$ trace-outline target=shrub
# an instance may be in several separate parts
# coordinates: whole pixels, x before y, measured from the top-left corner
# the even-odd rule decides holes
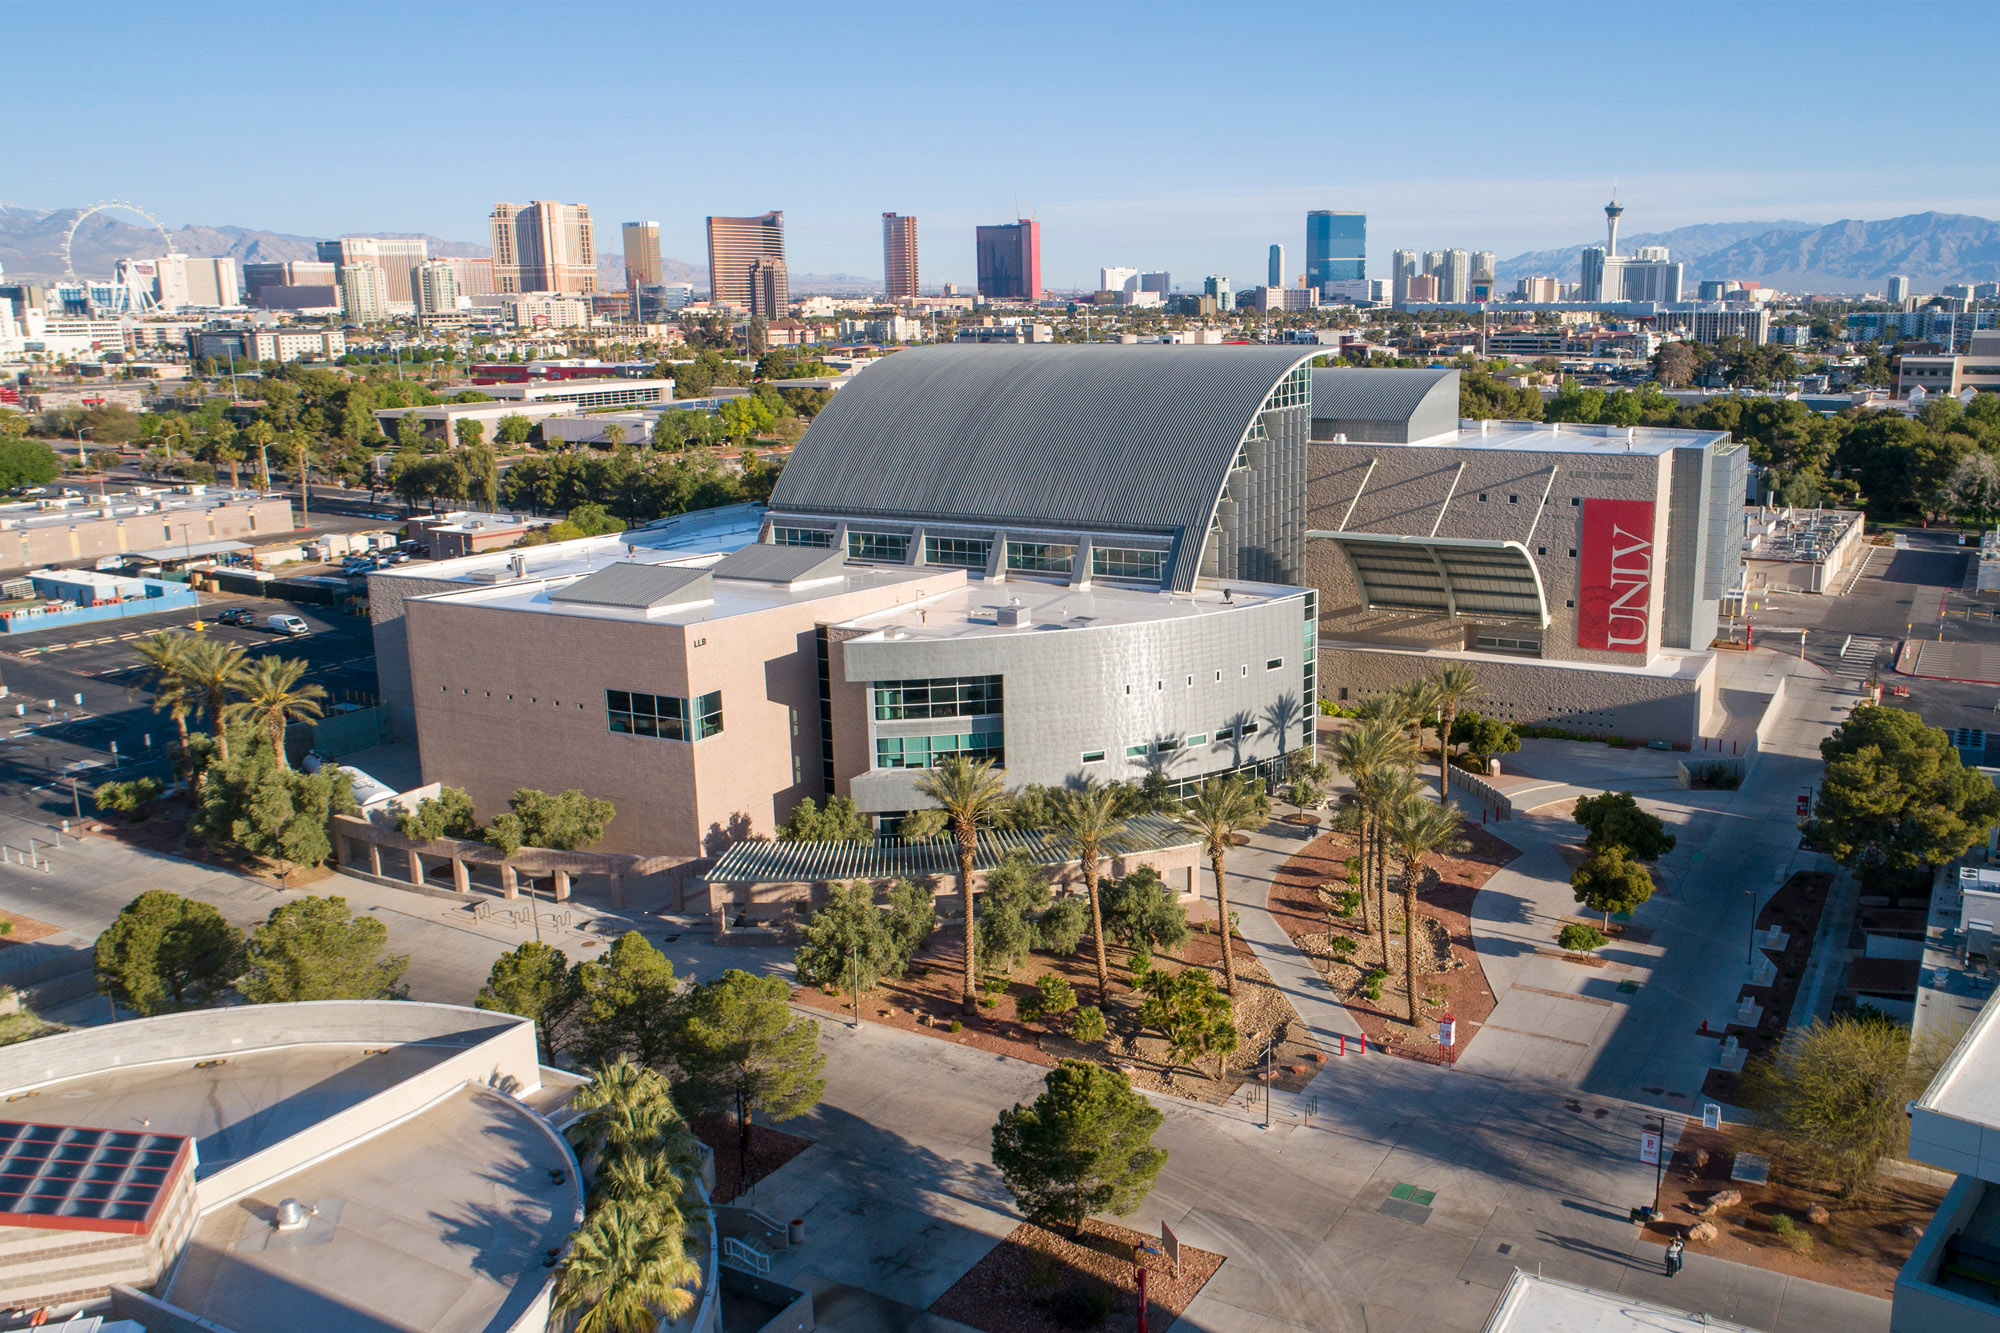
[[[1098,1006],[1085,1006],[1076,1011],[1071,1023],[1071,1035],[1079,1042],[1094,1043],[1104,1040],[1107,1028],[1106,1020]]]
[[[962,1030],[963,1024],[961,1020],[955,1018],[950,1021],[948,1026],[948,1030],[953,1033],[957,1033]]]
[[[1378,1001],[1382,998],[1382,987],[1387,975],[1385,970],[1379,968],[1370,970],[1363,978],[1362,982],[1364,993],[1368,999]]]
[[[1362,900],[1361,893],[1358,889],[1341,893],[1336,898],[1336,913],[1342,917],[1350,917],[1360,907]]]
[[[1042,976],[1036,983],[1037,994],[1035,1003],[1041,1014],[1047,1017],[1059,1017],[1077,1008],[1077,998],[1072,984],[1061,976],[1051,973]]]
[[[1330,942],[1330,948],[1334,958],[1344,960],[1353,954],[1356,950],[1357,945],[1352,936],[1334,936]]]
[[[1557,942],[1562,949],[1579,952],[1588,952],[1603,946],[1607,941],[1607,936],[1598,929],[1582,923],[1571,923],[1564,926],[1559,934]]]
[[[109,810],[125,814],[132,823],[140,822],[146,817],[150,804],[161,792],[161,784],[155,778],[144,776],[128,781],[103,783],[95,789],[92,797],[100,810]]]
[[[1139,984],[1142,978],[1153,969],[1153,951],[1147,942],[1142,939],[1132,948],[1130,958],[1130,971],[1134,986]]]
[[[1789,1250],[1802,1257],[1811,1257],[1815,1242],[1810,1232],[1799,1226],[1789,1214],[1780,1212],[1773,1217],[1771,1224],[1772,1231]]]

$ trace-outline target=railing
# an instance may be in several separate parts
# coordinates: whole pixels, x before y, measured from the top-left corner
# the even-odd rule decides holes
[[[722,1247],[724,1260],[744,1270],[763,1276],[769,1276],[771,1265],[770,1257],[744,1240],[733,1237],[723,1239]]]

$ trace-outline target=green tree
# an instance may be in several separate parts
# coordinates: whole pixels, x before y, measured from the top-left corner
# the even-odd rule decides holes
[[[922,771],[915,783],[917,793],[932,803],[933,809],[918,811],[903,822],[903,835],[910,838],[927,839],[949,831],[957,854],[959,887],[965,928],[961,1004],[967,1014],[976,1012],[976,974],[977,934],[973,886],[974,867],[980,830],[1001,825],[1007,818],[1010,804],[1004,783],[1004,773],[987,761],[973,762],[961,755],[952,755],[936,767]]]
[[[1760,1124],[1777,1132],[1790,1150],[1821,1178],[1831,1181],[1843,1196],[1851,1197],[1865,1190],[1883,1159],[1903,1152],[1908,1142],[1908,1102],[1921,1095],[1940,1064],[1937,1051],[1921,1045],[1913,1054],[1908,1031],[1895,1022],[1846,1017],[1816,1022],[1745,1068],[1743,1097]]]
[[[497,424],[496,437],[502,444],[512,448],[517,448],[526,443],[532,433],[533,425],[528,419],[517,414],[510,414],[501,418]]]
[[[1473,711],[1460,714],[1449,730],[1450,741],[1478,759],[1482,766],[1494,755],[1514,752],[1520,750],[1520,739],[1514,727],[1508,723]]]
[[[787,819],[777,826],[776,837],[778,841],[815,841],[872,843],[875,835],[868,816],[860,811],[850,798],[836,796],[831,798],[822,810],[810,796],[801,800]]]
[[[554,1064],[557,1047],[556,1035],[575,1009],[578,989],[565,955],[555,947],[531,940],[495,960],[486,983],[475,998],[475,1008],[518,1015],[535,1022],[545,1063]]]
[[[1098,785],[1087,778],[1082,788],[1059,790],[1052,799],[1052,828],[1067,839],[1081,869],[1086,887],[1100,1006],[1109,1000],[1109,978],[1099,880],[1100,858],[1107,845],[1125,832],[1132,803],[1129,791],[1121,785]]]
[[[175,724],[181,745],[185,747],[188,737],[187,718],[200,701],[183,668],[187,653],[194,641],[183,633],[159,631],[133,644],[153,681],[153,706],[155,710],[167,712]]]
[[[442,785],[437,796],[422,798],[414,811],[404,811],[397,816],[396,826],[399,834],[414,841],[431,842],[443,838],[478,840],[484,832],[477,821],[472,797],[462,789]]]
[[[1653,862],[1670,852],[1677,843],[1659,818],[1641,809],[1630,792],[1606,792],[1594,797],[1576,799],[1573,811],[1574,820],[1587,830],[1586,843],[1594,853],[1615,847],[1621,848],[1637,861]]]
[[[616,811],[612,801],[589,796],[578,788],[552,794],[535,789],[521,788],[510,798],[508,811],[497,816],[486,831],[486,842],[510,857],[523,846],[577,852],[599,841]]]
[[[1107,1210],[1123,1217],[1136,1209],[1151,1189],[1169,1154],[1150,1142],[1163,1120],[1163,1114],[1132,1088],[1126,1076],[1088,1061],[1066,1059],[1046,1076],[1044,1090],[1030,1106],[1018,1104],[1001,1114],[992,1134],[993,1162],[1026,1218],[1038,1226],[1064,1228],[1077,1237],[1087,1217]]]
[[[333,814],[355,811],[351,776],[332,764],[309,776],[280,766],[263,734],[241,729],[234,731],[235,750],[229,759],[208,766],[190,815],[190,831],[211,847],[235,846],[276,866],[281,880],[297,867],[316,865],[333,853],[328,827]]]
[[[1037,919],[1034,926],[1035,947],[1056,955],[1069,956],[1075,953],[1091,924],[1089,910],[1083,899],[1066,895],[1056,899]]]
[[[792,1015],[789,986],[783,978],[730,969],[715,980],[690,987],[674,1010],[676,1102],[688,1111],[719,1115],[733,1114],[737,1126],[739,1179],[750,1180],[750,1117],[754,1111],[776,1121],[787,1121],[815,1107],[823,1094],[825,1057],[818,1050],[818,1023]]]
[[[97,939],[93,954],[98,989],[142,1016],[205,1006],[227,990],[238,969],[244,934],[226,922],[213,906],[162,890],[148,890],[128,904]]]
[[[217,639],[200,639],[191,644],[182,655],[177,668],[191,696],[201,701],[210,733],[216,744],[217,760],[227,764],[230,757],[228,736],[224,716],[243,673],[247,655],[243,648]]]
[[[692,1308],[702,1269],[687,1253],[681,1226],[665,1225],[655,1209],[638,1203],[611,1202],[587,1215],[583,1226],[573,1233],[558,1273],[553,1308],[578,1333],[651,1333],[664,1318],[680,1318]]]
[[[345,898],[311,896],[283,903],[251,932],[245,950],[245,972],[236,987],[249,1003],[278,1003],[321,1000],[368,1000],[392,998],[409,961],[408,955],[383,955],[388,933],[380,921],[368,916],[351,914]]]
[[[1571,880],[1575,898],[1579,904],[1603,913],[1607,929],[1610,913],[1630,913],[1649,899],[1654,887],[1650,874],[1644,864],[1632,858],[1623,846],[1610,846],[1592,854],[1572,875]]]
[[[327,692],[317,684],[301,683],[308,664],[300,659],[280,659],[269,654],[252,659],[241,671],[233,687],[243,696],[223,709],[224,726],[238,722],[261,728],[270,742],[272,752],[280,769],[290,768],[285,752],[286,728],[291,721],[314,721],[323,715],[322,702]]]
[[[1941,864],[1961,855],[2000,821],[2000,793],[1984,775],[1966,769],[1945,732],[1925,725],[1916,713],[1894,708],[1861,705],[1820,746],[1826,769],[1807,832],[1810,838],[1842,864],[1864,876],[1914,877],[1923,867]]]
[[[1218,929],[1222,934],[1222,954],[1226,993],[1234,994],[1235,976],[1225,873],[1227,852],[1237,834],[1259,829],[1269,820],[1269,798],[1246,778],[1226,777],[1205,781],[1179,813],[1178,823],[1201,840],[1209,859],[1215,883]]]
[[[476,419],[464,418],[456,422],[454,428],[455,439],[459,447],[468,448],[484,445],[484,423]]]
[[[1360,859],[1362,918],[1362,930],[1367,933],[1369,891],[1377,883],[1381,857],[1378,847],[1384,778],[1393,771],[1404,771],[1416,761],[1415,747],[1393,717],[1377,715],[1358,718],[1355,724],[1342,731],[1332,747],[1335,763],[1353,785],[1357,818],[1355,831]],[[1386,966],[1386,931],[1383,936],[1384,961]],[[1377,909],[1378,925],[1382,906],[1378,898]]]
[[[1422,795],[1412,794],[1385,813],[1384,830],[1387,842],[1401,866],[1404,913],[1404,972],[1407,995],[1407,1021],[1414,1025],[1418,1022],[1417,977],[1415,971],[1415,940],[1418,924],[1417,887],[1430,861],[1435,857],[1455,854],[1468,848],[1459,832],[1463,816],[1455,805],[1431,801]]]
[[[1562,949],[1578,952],[1591,952],[1607,943],[1607,936],[1600,930],[1583,923],[1572,922],[1563,926],[1558,935],[1558,944]]]
[[[936,910],[934,896],[929,888],[901,879],[890,886],[886,918],[899,965],[898,974],[930,938],[937,926]]]
[[[574,966],[574,1035],[568,1044],[570,1054],[586,1065],[600,1065],[628,1057],[653,1068],[663,1068],[671,1061],[672,1015],[680,989],[671,962],[638,931],[627,931],[601,957],[585,960]]]
[[[978,949],[987,967],[998,973],[1009,973],[1025,959],[1035,943],[1035,914],[1049,905],[1051,895],[1047,876],[1027,852],[1018,849],[1007,853],[996,867],[988,872],[980,899],[977,932]]]
[[[92,793],[94,802],[99,809],[125,814],[131,822],[137,823],[145,819],[152,803],[162,791],[160,782],[151,776],[142,776],[126,781],[113,781],[100,784]]]
[[[1211,974],[1204,968],[1188,967],[1172,974],[1161,968],[1149,969],[1139,987],[1147,995],[1139,1010],[1140,1023],[1163,1032],[1173,1061],[1192,1067],[1201,1057],[1217,1056],[1219,1077],[1222,1058],[1238,1049],[1239,1039],[1230,998],[1216,988]]]
[[[857,1023],[860,1015],[860,997],[886,975],[900,975],[903,962],[884,913],[877,907],[871,885],[863,883],[829,885],[826,898],[801,927],[801,939],[794,956],[796,978],[803,985],[844,987],[851,991]]]
[[[1462,708],[1484,692],[1476,671],[1466,663],[1448,660],[1432,676],[1432,697],[1443,714],[1439,755],[1439,800],[1449,801],[1448,772],[1450,745],[1443,739],[1450,736]]]
[[[1104,888],[1104,925],[1113,938],[1128,946],[1144,945],[1151,950],[1176,950],[1187,941],[1189,933],[1186,910],[1152,866],[1141,866],[1122,877],[1108,882]]]

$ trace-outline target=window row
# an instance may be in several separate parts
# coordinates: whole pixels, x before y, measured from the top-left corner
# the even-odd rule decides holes
[[[708,693],[692,701],[684,698],[626,691],[606,690],[606,700],[609,731],[616,733],[683,741],[699,740],[718,734],[723,730],[722,700],[720,691]]]
[[[983,570],[990,561],[992,545],[991,539],[943,537],[926,536],[925,541],[925,560],[927,564]]]
[[[1068,574],[1073,572],[1075,549],[1074,545],[1011,541],[1007,542],[1007,565],[1009,570]]]
[[[779,526],[774,526],[772,530],[773,544],[779,546],[795,546],[829,548],[833,545],[833,532],[824,529]]]
[[[1131,548],[1097,547],[1092,548],[1092,573],[1094,577],[1141,579],[1157,582],[1163,579],[1167,555],[1166,551]]]
[[[935,767],[953,756],[962,756],[974,762],[990,762],[998,766],[1004,766],[1004,733],[1000,728],[964,734],[878,738],[876,742],[876,769]]]
[[[1144,759],[1153,754],[1165,754],[1209,744],[1212,739],[1207,733],[1191,733],[1179,738],[1168,737],[1127,745],[1124,756],[1131,759]],[[1257,735],[1262,726],[1253,720],[1219,727],[1213,737],[1213,743],[1220,744]],[[1105,757],[1105,751],[1091,750],[1083,753],[1083,763],[1101,762]]]
[[[874,717],[878,721],[989,715],[1003,712],[1003,678],[1000,674],[974,677],[919,679],[873,682],[872,687]]]

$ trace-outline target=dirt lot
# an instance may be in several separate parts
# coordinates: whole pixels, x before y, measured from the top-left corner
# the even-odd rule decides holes
[[[1708,1131],[1697,1126],[1683,1131],[1660,1190],[1662,1218],[1646,1227],[1648,1237],[1663,1245],[1673,1236],[1683,1236],[1699,1219],[1698,1212],[1719,1190],[1739,1190],[1743,1202],[1721,1209],[1713,1218],[1719,1234],[1713,1242],[1689,1242],[1689,1248],[1744,1264],[1884,1297],[1891,1296],[1896,1276],[1917,1242],[1902,1229],[1925,1227],[1944,1195],[1944,1188],[1883,1176],[1862,1199],[1847,1202],[1813,1188],[1781,1159],[1772,1159],[1769,1184],[1749,1184],[1730,1180],[1736,1151],[1750,1143],[1745,1131]],[[1804,1239],[1790,1245],[1771,1228],[1774,1218],[1788,1215]],[[1811,1223],[1806,1214],[1815,1203],[1829,1210],[1826,1223]]]
[[[951,925],[938,930],[901,980],[886,981],[863,999],[863,1019],[1048,1066],[1063,1058],[1085,1058],[1125,1068],[1137,1086],[1219,1104],[1263,1070],[1262,1053],[1275,1033],[1280,1039],[1272,1058],[1273,1086],[1293,1092],[1304,1088],[1325,1058],[1245,942],[1232,941],[1238,988],[1234,1006],[1240,1046],[1216,1079],[1212,1061],[1199,1070],[1169,1064],[1163,1037],[1138,1023],[1139,997],[1131,991],[1130,952],[1114,943],[1108,950],[1113,992],[1106,1007],[1107,1041],[1085,1046],[1050,1025],[1021,1022],[1018,1005],[1035,994],[1035,982],[1046,973],[1061,975],[1074,986],[1080,1005],[1097,1003],[1094,955],[1088,939],[1068,958],[1034,952],[975,1018],[961,1014],[963,929]],[[1213,970],[1220,984],[1220,939],[1198,927],[1176,956],[1163,951],[1154,962],[1168,972],[1195,965]],[[842,1017],[852,1016],[849,996],[802,988],[794,993],[798,1003]]]
[[[1436,1041],[1439,1016],[1448,1011],[1455,1017],[1461,1050],[1488,1017],[1495,1003],[1472,943],[1469,912],[1475,895],[1497,870],[1519,855],[1517,850],[1476,825],[1462,831],[1471,848],[1460,856],[1436,861],[1418,891],[1419,1022],[1414,1029],[1406,1020],[1406,994],[1401,981],[1403,949],[1400,877],[1392,870],[1388,909],[1391,964],[1378,1001],[1367,998],[1362,985],[1365,971],[1382,964],[1378,931],[1362,931],[1362,912],[1340,916],[1336,898],[1347,888],[1345,860],[1356,851],[1352,836],[1341,833],[1324,834],[1284,865],[1268,898],[1270,911],[1328,981],[1373,1043],[1392,1053],[1435,1062],[1443,1054]],[[1334,939],[1353,939],[1354,952],[1339,960]],[[1368,903],[1369,925],[1374,926],[1374,903]]]
[[[1138,1312],[1136,1266],[1147,1270],[1146,1327],[1163,1330],[1172,1325],[1225,1260],[1219,1255],[1181,1245],[1178,1276],[1160,1253],[1145,1253],[1139,1246],[1159,1247],[1161,1239],[1091,1218],[1077,1240],[1023,1222],[931,1305],[931,1312],[991,1333],[1076,1333],[1080,1329],[1128,1329],[1135,1325]],[[1071,1292],[1095,1287],[1109,1312],[1102,1319],[1087,1323],[1059,1319],[1064,1302],[1077,1300]]]

